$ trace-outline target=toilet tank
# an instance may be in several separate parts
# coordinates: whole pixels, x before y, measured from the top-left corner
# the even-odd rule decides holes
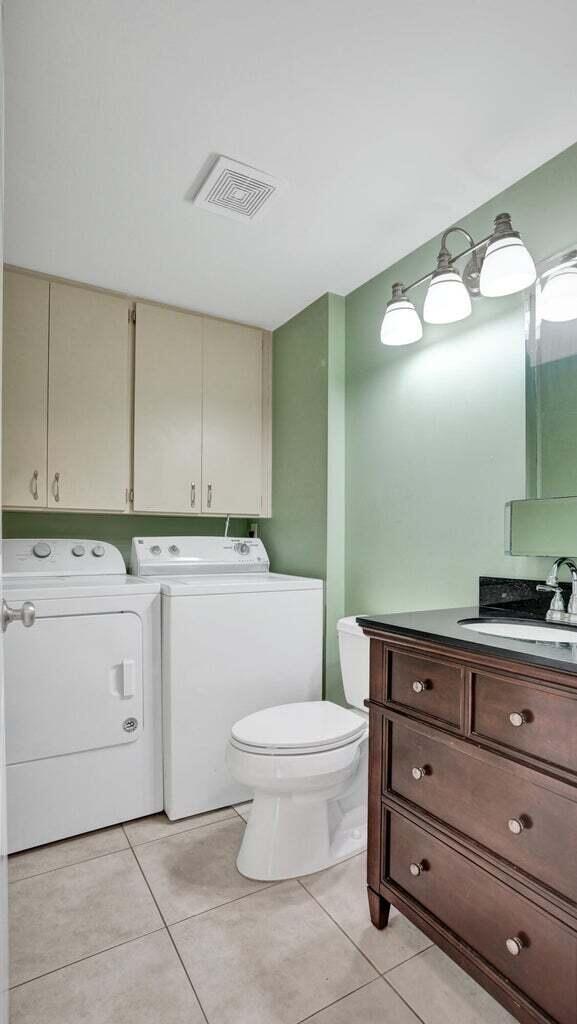
[[[337,626],[340,660],[345,696],[348,704],[366,712],[363,701],[369,697],[369,652],[370,642],[356,622],[356,618],[352,616],[339,619]]]

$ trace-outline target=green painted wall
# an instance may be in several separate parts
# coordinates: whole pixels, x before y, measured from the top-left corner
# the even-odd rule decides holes
[[[423,342],[401,349],[388,349],[379,343],[380,324],[393,281],[415,279],[433,265],[440,244],[437,237],[346,297],[347,474],[346,519],[346,605],[349,613],[381,612],[473,603],[479,573],[542,576],[546,562],[504,555],[504,505],[507,500],[525,497],[525,377],[523,297],[478,301],[473,316],[462,324],[437,328],[426,327]],[[507,209],[537,260],[574,245],[577,240],[577,149],[575,145],[460,221],[477,239],[489,232],[494,215]],[[425,293],[414,296],[420,306]],[[416,196],[414,215],[420,215]]]
[[[260,533],[269,553],[273,570],[324,579],[326,583],[326,627],[325,672],[327,696],[342,699],[335,626],[344,609],[344,509],[345,369],[344,298],[326,294],[282,326],[273,336],[273,449],[272,518],[260,524]]]
[[[2,519],[4,538],[48,537],[61,538],[82,538],[100,540],[114,544],[121,550],[126,562],[129,558],[132,536],[166,536],[213,535],[222,534],[225,521],[217,518],[169,517],[135,515],[52,512],[16,512],[4,511]],[[233,519],[230,524],[230,536],[246,536],[248,528],[247,520]]]

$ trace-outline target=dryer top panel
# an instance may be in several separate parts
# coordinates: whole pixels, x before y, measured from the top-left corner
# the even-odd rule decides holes
[[[79,576],[126,575],[126,567],[120,551],[113,545],[102,541],[81,539],[71,539],[34,538],[30,539],[5,539],[2,543],[3,565],[4,578],[11,578],[24,576],[37,578]]]

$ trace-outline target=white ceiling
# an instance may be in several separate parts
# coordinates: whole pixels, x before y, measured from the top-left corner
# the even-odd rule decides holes
[[[576,0],[438,0],[402,0],[76,0],[5,0],[6,126],[6,258],[8,262],[267,327],[277,326],[328,289],[345,294],[458,218],[575,141],[575,50],[577,14]],[[222,153],[289,181],[287,188],[258,223],[245,225],[192,207],[186,197],[211,155]]]

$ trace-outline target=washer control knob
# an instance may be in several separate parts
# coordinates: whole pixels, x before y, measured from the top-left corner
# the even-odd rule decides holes
[[[92,549],[92,555],[97,558],[102,558],[105,554],[105,547],[101,544],[96,544]]]
[[[72,547],[72,552],[73,556],[77,557],[81,557],[85,555],[86,551],[84,545],[79,544]]]
[[[250,554],[250,545],[246,542],[242,541],[236,543],[234,547],[237,552],[243,555]]]
[[[155,544],[155,545],[151,546],[150,550],[151,554],[156,555],[162,554],[161,553],[161,548],[160,546]]]
[[[33,553],[36,557],[41,558],[45,558],[51,555],[52,551],[51,546],[46,542],[41,541],[35,544],[33,548]]]
[[[169,552],[173,555],[178,555],[180,554],[180,550],[178,546],[174,544],[173,544],[169,546]]]

